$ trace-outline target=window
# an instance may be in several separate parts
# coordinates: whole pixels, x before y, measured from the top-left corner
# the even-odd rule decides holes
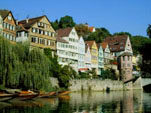
[[[32,28],[32,32],[35,33],[35,28]]]
[[[10,16],[8,16],[8,20],[12,20],[12,17]]]
[[[44,44],[47,45],[47,39],[44,39]]]
[[[31,42],[35,42],[34,43],[36,42],[36,38],[34,37],[32,37]]]
[[[48,40],[48,45],[50,45],[50,40]]]
[[[127,66],[130,67],[130,64],[128,62]]]
[[[43,44],[43,41],[41,37],[39,40],[40,44]]]
[[[125,61],[125,56],[123,56],[123,61]]]

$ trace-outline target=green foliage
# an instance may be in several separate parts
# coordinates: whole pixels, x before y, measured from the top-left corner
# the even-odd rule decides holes
[[[146,37],[140,36],[133,36],[130,38],[133,50],[134,55],[136,55],[140,53],[140,50],[143,46],[144,45],[149,42],[151,42],[151,40]]]
[[[90,34],[90,32],[88,28],[88,26],[86,26],[83,24],[78,24],[80,25],[76,25],[75,28],[79,36],[86,37]]]
[[[62,66],[58,63],[57,59],[58,59],[56,55],[53,57],[52,58],[51,50],[49,49],[44,49],[44,51],[45,55],[49,58],[51,66],[50,70],[49,71],[51,76],[52,76],[58,79],[59,83],[59,86],[62,88],[68,88],[70,86],[69,81],[72,77],[73,78],[77,77],[77,75],[76,71],[72,69],[69,65]]]
[[[142,45],[142,47],[140,49],[140,53],[142,56],[142,62],[140,66],[141,70],[143,74],[142,73],[142,77],[146,77],[149,78],[147,77],[151,78],[151,59],[149,50],[151,50],[151,41],[149,42],[148,42]]]
[[[96,32],[91,33],[85,40],[89,41],[90,40],[94,40],[98,43],[100,43],[107,37],[112,35],[110,33],[107,29],[103,28],[98,28],[97,27]]]
[[[59,27],[61,28],[74,27],[75,26],[75,22],[74,22],[72,17],[70,16],[64,16],[63,18],[62,16],[59,22]]]
[[[48,82],[49,78],[50,62],[48,58],[40,51],[38,49],[34,49],[30,51],[28,44],[23,45],[17,44],[14,45],[10,43],[10,42],[3,38],[0,38],[0,80],[0,85],[3,85],[4,87],[13,88],[30,89],[43,90],[47,90],[50,88],[47,86],[51,86],[49,81]]]
[[[150,40],[151,38],[151,26],[150,23],[146,31],[148,36],[149,36]]]
[[[116,74],[114,69],[106,69],[108,70],[103,70],[101,75],[102,79],[106,79],[117,80]]]
[[[57,19],[55,22],[51,22],[51,24],[54,29],[54,30],[58,30],[59,28],[59,21]]]
[[[126,35],[130,36],[128,37],[132,37],[132,36],[129,32],[117,32],[113,34],[113,36]]]

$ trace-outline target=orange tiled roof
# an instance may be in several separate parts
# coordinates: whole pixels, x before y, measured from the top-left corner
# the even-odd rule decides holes
[[[92,32],[93,32],[94,27],[89,27],[89,31]]]

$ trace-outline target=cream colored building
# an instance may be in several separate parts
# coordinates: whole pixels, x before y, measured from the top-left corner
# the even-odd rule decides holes
[[[33,48],[37,47],[41,49],[48,48],[50,48],[52,51],[53,53],[56,49],[56,33],[52,27],[50,22],[46,15],[34,18],[26,19],[18,22],[18,27],[17,38],[17,42],[22,42],[26,41],[26,40],[30,42],[31,47]]]

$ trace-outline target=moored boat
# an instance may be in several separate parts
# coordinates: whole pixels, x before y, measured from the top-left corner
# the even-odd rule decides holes
[[[3,102],[8,101],[15,98],[18,94],[5,94],[1,93],[0,96],[0,102]]]
[[[55,97],[56,93],[57,92],[48,92],[50,93],[41,94],[40,93],[38,97],[41,98],[48,98]]]
[[[15,99],[18,100],[25,101],[26,100],[30,100],[39,96],[39,93],[30,92],[26,91],[23,91],[19,93],[18,94]]]
[[[68,95],[68,94],[72,92],[69,91],[59,91],[57,95],[58,96]]]

